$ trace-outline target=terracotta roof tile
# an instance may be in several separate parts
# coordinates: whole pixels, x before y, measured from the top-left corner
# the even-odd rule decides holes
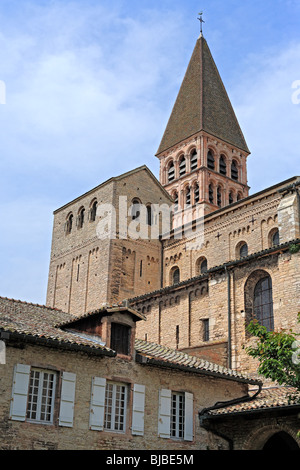
[[[187,354],[155,343],[151,343],[138,339],[137,339],[135,344],[136,350],[141,356],[147,359],[147,363],[151,364],[155,363],[169,367],[182,367],[186,370],[190,370],[192,372],[196,372],[209,374],[241,381],[248,383],[258,384],[259,381],[251,378],[245,374],[241,374],[232,370],[226,368]]]
[[[251,411],[270,410],[276,408],[296,405],[300,406],[300,394],[295,388],[282,386],[275,387],[263,388],[257,397],[253,400],[217,409],[208,411],[207,416],[222,416],[232,414],[243,413]]]
[[[69,322],[77,318],[76,317],[61,311],[44,306],[25,302],[17,300],[0,297],[0,330],[10,333],[29,336],[32,338],[50,340],[57,342],[57,345],[61,344],[69,344],[106,351],[111,351],[100,344],[88,339],[83,338],[57,327],[57,324],[61,324]]]

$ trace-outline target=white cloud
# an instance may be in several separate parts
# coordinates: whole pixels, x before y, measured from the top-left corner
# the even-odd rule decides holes
[[[293,43],[284,50],[268,51],[250,57],[244,65],[245,73],[239,77],[239,84],[233,84],[234,102],[239,104],[235,108],[252,154],[248,161],[248,173],[249,183],[252,188],[252,192],[260,190],[294,176],[299,175],[299,155],[300,139],[298,130],[300,122],[300,106],[293,103],[292,97],[295,90],[292,87],[293,82],[300,79],[300,43]]]

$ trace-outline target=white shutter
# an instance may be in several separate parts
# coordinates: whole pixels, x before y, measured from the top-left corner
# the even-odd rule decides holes
[[[184,440],[191,441],[193,441],[194,436],[193,433],[193,394],[185,392],[185,417],[184,436]]]
[[[104,425],[104,418],[105,400],[106,380],[105,378],[93,377],[92,380],[91,405],[90,403],[90,420],[89,425],[91,430],[98,431],[103,431]]]
[[[21,364],[16,364],[14,371],[14,375],[13,382],[11,403],[10,412],[10,419],[20,421],[25,421],[26,415],[28,395],[28,391],[30,375],[30,366]]]
[[[132,434],[137,435],[144,436],[144,420],[145,398],[145,386],[143,385],[134,384],[133,391],[133,403],[132,426]]]
[[[158,433],[159,437],[166,438],[170,438],[170,429],[171,407],[171,390],[165,389],[161,389],[159,395],[159,405],[158,428]]]
[[[76,374],[73,373],[63,372],[62,378],[61,401],[60,406],[59,425],[66,427],[73,427],[74,412],[75,390]]]

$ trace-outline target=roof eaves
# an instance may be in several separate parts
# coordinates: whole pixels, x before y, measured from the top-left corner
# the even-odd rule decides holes
[[[137,353],[136,357],[136,361],[141,364],[166,368],[169,368],[186,372],[215,377],[238,382],[254,385],[259,385],[262,383],[257,380],[241,376],[241,375],[230,374],[228,370],[227,374],[226,372],[207,370],[198,367],[188,366],[180,364],[175,363],[167,360],[158,359],[154,358],[150,358],[139,353]]]
[[[291,245],[296,244],[296,245],[300,244],[300,239],[297,239],[278,245],[275,247],[269,248],[249,255],[240,259],[230,261],[218,266],[211,268],[204,274],[190,278],[179,283],[175,285],[167,286],[161,289],[144,294],[143,295],[128,299],[128,302],[132,304],[145,300],[147,298],[151,297],[179,289],[195,282],[198,282],[202,280],[208,279],[209,274],[228,269],[228,268],[243,264],[254,259],[261,257],[278,253],[284,251],[288,250]]]
[[[20,341],[24,343],[35,344],[40,346],[44,346],[69,351],[74,351],[85,352],[97,356],[105,356],[114,357],[116,356],[116,352],[110,349],[103,347],[97,347],[90,345],[83,344],[79,344],[75,342],[67,341],[60,339],[48,338],[45,336],[38,336],[26,333],[21,333],[14,331],[4,329],[0,329],[0,333],[4,332],[5,340],[8,341],[11,339]]]

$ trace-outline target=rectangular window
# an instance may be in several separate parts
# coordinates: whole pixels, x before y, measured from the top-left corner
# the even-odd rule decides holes
[[[116,323],[111,323],[111,342],[110,347],[115,351],[120,354],[122,354],[126,355],[130,354],[130,336],[131,328],[128,326]]]
[[[185,406],[185,393],[180,393],[172,392],[171,405],[171,418],[170,422],[171,426],[170,433],[171,437],[180,439],[184,439],[184,428]]]
[[[27,420],[43,423],[53,423],[53,414],[55,394],[56,378],[56,374],[52,372],[36,369],[32,369],[30,374],[29,389],[27,409]]]
[[[203,341],[205,342],[209,341],[209,319],[204,319],[203,321],[202,319],[203,329]]]
[[[105,403],[104,429],[110,431],[121,432],[125,432],[126,420],[126,413],[127,391],[127,387],[126,385],[109,382],[106,383]]]

